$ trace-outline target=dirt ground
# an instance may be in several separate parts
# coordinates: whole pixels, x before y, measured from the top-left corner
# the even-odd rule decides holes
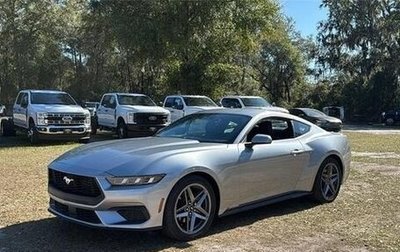
[[[347,133],[354,146],[353,150],[356,155],[368,155],[368,162],[353,162],[350,177],[344,185],[336,201],[330,204],[318,205],[305,198],[295,199],[246,212],[218,219],[207,236],[190,242],[176,242],[163,237],[159,231],[148,232],[114,231],[93,229],[61,221],[47,212],[48,199],[47,190],[47,164],[63,152],[79,145],[77,144],[45,144],[38,147],[32,147],[20,138],[9,140],[0,139],[0,251],[108,251],[112,250],[131,251],[303,251],[400,251],[400,163],[397,138],[389,136],[386,142],[392,140],[384,151],[365,146],[363,138],[371,138],[370,142],[377,142],[375,134]],[[384,158],[369,159],[374,155],[378,157],[389,154],[382,152],[389,152],[392,159],[399,161],[392,166],[381,162]]]

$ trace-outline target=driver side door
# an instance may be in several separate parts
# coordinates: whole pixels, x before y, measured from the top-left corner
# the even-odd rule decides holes
[[[298,140],[294,138],[292,125],[291,121],[284,118],[266,118],[272,123],[272,132],[269,133],[273,140],[271,144],[265,144],[255,145],[251,148],[247,147],[242,143],[238,145],[239,159],[235,174],[237,184],[241,186],[240,198],[239,202],[246,203],[294,191],[298,180],[308,160],[307,156],[302,145]],[[262,130],[261,135],[267,132]],[[256,123],[255,127],[259,127]]]

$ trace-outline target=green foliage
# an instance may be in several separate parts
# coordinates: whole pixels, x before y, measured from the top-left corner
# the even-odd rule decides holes
[[[104,92],[113,91],[146,93],[160,101],[164,95],[173,93],[204,94],[216,99],[227,94],[263,95],[280,104],[287,105],[295,103],[304,87],[305,64],[306,60],[298,48],[299,38],[293,38],[293,31],[280,12],[279,5],[273,0],[197,1],[187,1],[175,0],[164,1],[156,0],[152,1],[142,0],[130,1],[88,0],[0,0],[0,99],[10,103],[20,88],[46,88],[67,90],[78,100],[98,100]]]

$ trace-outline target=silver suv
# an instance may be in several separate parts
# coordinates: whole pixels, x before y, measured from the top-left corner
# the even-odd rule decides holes
[[[89,111],[79,106],[76,102],[68,93],[60,91],[38,90],[24,90],[19,92],[13,108],[13,122],[16,129],[21,129],[27,132],[28,137],[32,143],[37,143],[40,139],[57,140],[79,140],[86,143],[90,138],[91,127],[90,122],[90,115]]]

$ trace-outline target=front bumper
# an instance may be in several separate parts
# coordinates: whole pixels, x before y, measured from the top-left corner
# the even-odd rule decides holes
[[[159,130],[169,125],[170,124],[155,124],[157,125],[149,124],[128,124],[127,127],[128,132],[133,135],[138,136],[149,136],[153,135]]]
[[[118,188],[112,187],[105,178],[96,178],[102,193],[102,200],[94,205],[90,202],[86,203],[82,203],[79,198],[75,200],[73,195],[65,193],[64,195],[55,192],[49,187],[50,204],[48,210],[55,215],[63,219],[87,226],[102,228],[140,230],[157,229],[162,227],[162,221],[165,202],[168,196],[165,184],[158,184],[146,186]]]
[[[91,129],[90,125],[68,126],[57,126],[50,125],[46,126],[36,126],[36,130],[39,134],[39,138],[42,139],[49,139],[47,140],[55,139],[59,140],[60,139],[83,139],[88,138],[90,137]]]

